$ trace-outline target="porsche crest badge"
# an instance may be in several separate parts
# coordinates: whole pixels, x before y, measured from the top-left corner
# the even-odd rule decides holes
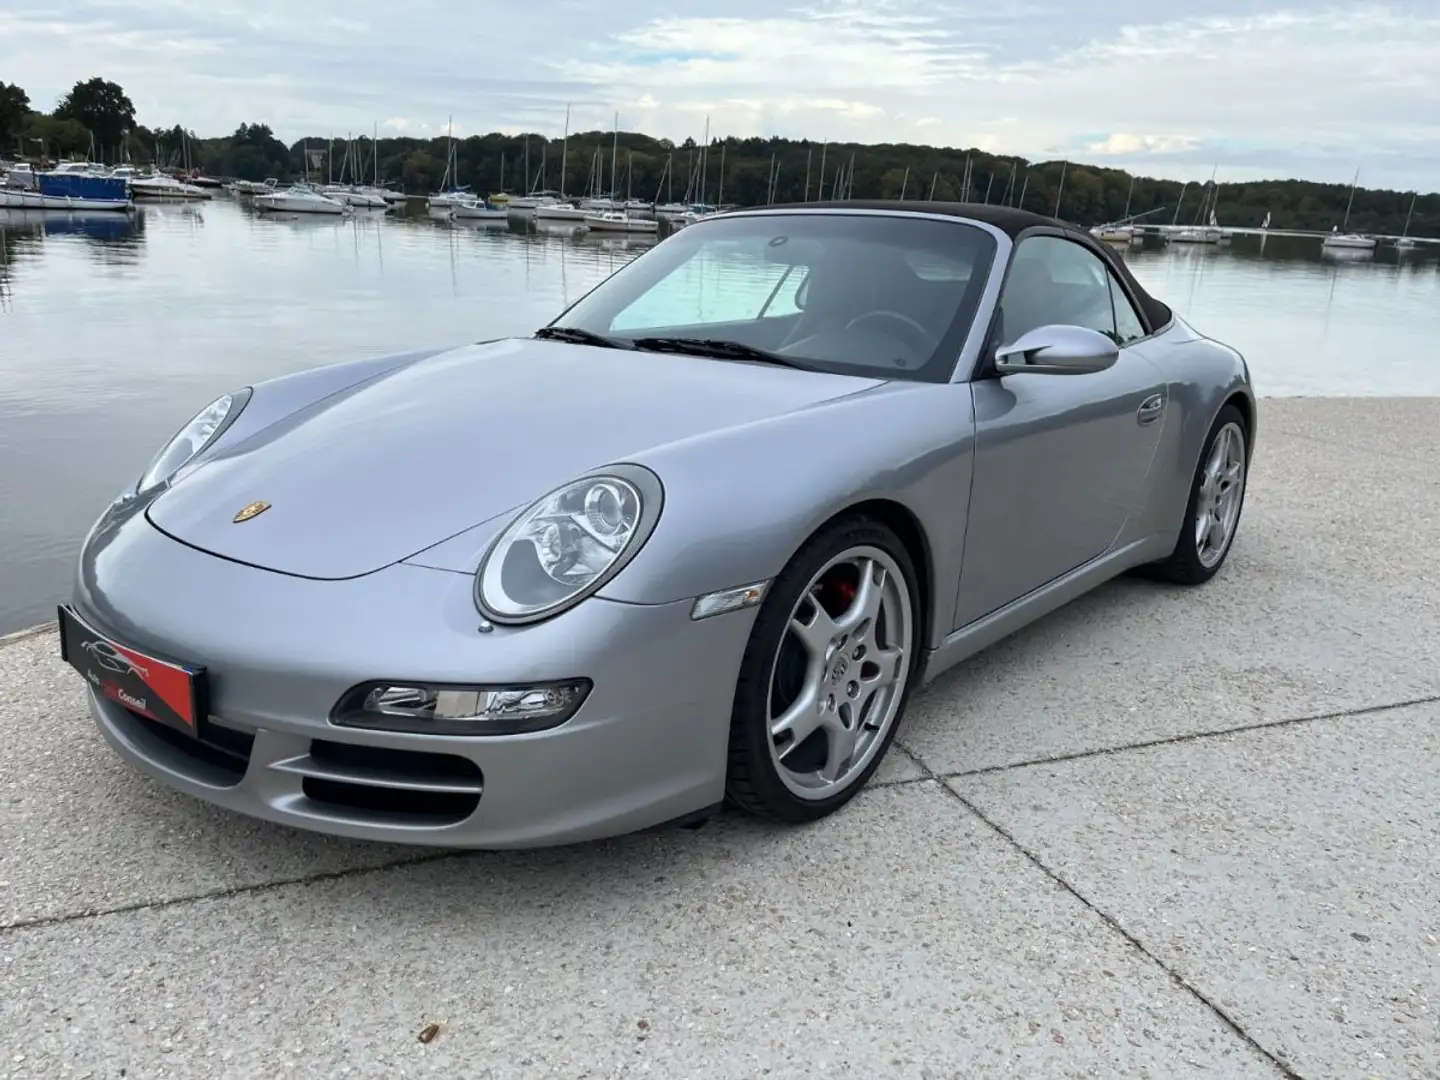
[[[238,511],[231,520],[235,523],[241,523],[252,519],[270,508],[271,504],[261,499],[250,503]]]

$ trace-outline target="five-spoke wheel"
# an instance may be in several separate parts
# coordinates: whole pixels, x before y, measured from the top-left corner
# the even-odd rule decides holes
[[[732,719],[728,794],[734,802],[762,815],[789,821],[810,820],[830,813],[855,793],[873,771],[888,746],[908,696],[918,650],[917,597],[913,564],[904,545],[889,528],[877,521],[857,517],[825,528],[804,547],[776,580],[756,620],[742,666]]]
[[[1183,526],[1172,553],[1165,561],[1146,568],[1153,575],[1182,584],[1199,584],[1207,581],[1219,571],[1233,543],[1244,502],[1248,467],[1247,424],[1236,406],[1226,405],[1220,412],[1212,426],[1194,476]]]

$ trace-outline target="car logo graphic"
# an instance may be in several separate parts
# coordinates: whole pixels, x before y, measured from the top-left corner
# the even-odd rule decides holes
[[[98,640],[84,642],[83,648],[91,654],[98,666],[119,674],[134,674],[142,679],[148,679],[148,671],[133,662],[107,642]]]
[[[252,519],[270,508],[271,504],[261,499],[248,504],[237,512],[232,519],[234,523],[241,523]]]

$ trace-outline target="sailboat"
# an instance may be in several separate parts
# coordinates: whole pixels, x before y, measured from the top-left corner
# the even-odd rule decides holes
[[[564,137],[562,143],[562,158],[560,174],[560,190],[558,200],[551,203],[538,203],[534,210],[535,221],[583,223],[585,214],[568,199],[564,192],[568,158],[568,131],[571,113],[571,106],[567,104]]]
[[[1218,244],[1226,235],[1219,227],[1214,205],[1218,202],[1218,187],[1215,183],[1215,172],[1219,170],[1217,165],[1210,179],[1206,193],[1202,199],[1201,210],[1197,216],[1197,220],[1204,214],[1208,205],[1209,213],[1208,224],[1183,228],[1169,239],[1175,242],[1207,244]]]
[[[1397,239],[1396,245],[1397,249],[1413,249],[1416,245],[1416,241],[1408,235],[1408,229],[1411,221],[1418,192],[1413,192],[1401,237]]]
[[[1360,173],[1357,169],[1351,188],[1345,216],[1340,227],[1332,227],[1332,234],[1326,236],[1322,242],[1322,248],[1372,250],[1376,247],[1377,242],[1374,238],[1358,232],[1347,231],[1348,221],[1353,203],[1354,195]]]
[[[600,208],[600,200],[588,200],[583,218],[585,226],[589,229],[599,231],[645,233],[658,232],[658,224],[655,220],[631,217],[625,209],[615,209],[616,183],[616,165],[618,157],[618,111],[615,116],[610,173],[610,192],[608,198],[610,208]]]
[[[453,137],[453,116],[447,122],[447,159],[439,190],[427,198],[427,208],[432,211],[447,212],[458,202],[472,197],[468,189],[458,186],[458,156]]]
[[[1092,228],[1091,233],[1099,239],[1110,242],[1125,243],[1131,242],[1136,236],[1134,227],[1130,224],[1129,211],[1132,199],[1135,178],[1132,174],[1130,182],[1125,209],[1120,222],[1103,224]],[[1011,182],[1013,183],[1013,168]]]

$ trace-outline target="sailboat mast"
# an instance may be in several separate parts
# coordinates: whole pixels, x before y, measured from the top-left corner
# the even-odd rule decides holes
[[[1053,216],[1059,217],[1065,179],[1068,168],[1068,159],[1062,163],[1062,171],[1059,186],[1057,193],[1055,212]]]
[[[1404,227],[1402,231],[1402,238],[1408,237],[1408,230],[1413,214],[1416,199],[1418,192],[1412,192],[1412,197],[1407,214]]]
[[[612,202],[616,193],[615,173],[618,156],[618,110],[615,114],[614,125],[614,129],[612,141],[612,153],[610,177],[610,190],[609,194]]]
[[[564,201],[568,150],[568,129],[570,121],[571,105],[567,103],[564,136],[562,144],[562,159],[559,188],[561,201]]]
[[[1360,173],[1358,167],[1352,184],[1344,220],[1342,224],[1342,231],[1346,229],[1353,204],[1353,200]]]
[[[706,199],[708,184],[708,152],[710,141],[710,121],[707,113],[704,128],[704,137],[700,151],[699,197],[698,201],[703,204]]]
[[[902,190],[898,201],[905,201],[906,192],[908,188],[908,178],[910,170],[910,166],[907,166],[902,181]]]

